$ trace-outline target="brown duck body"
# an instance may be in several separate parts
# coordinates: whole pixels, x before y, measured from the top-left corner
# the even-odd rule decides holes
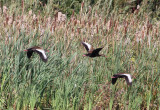
[[[38,53],[40,57],[42,60],[42,61],[47,62],[48,59],[45,53],[45,52],[46,51],[41,48],[37,46],[36,46],[29,48],[23,51],[27,51],[27,57],[30,58],[31,58],[31,57],[33,53],[34,52]]]
[[[103,49],[103,47],[95,49],[93,48],[94,47],[89,44],[85,42],[81,42],[87,51],[88,53],[83,55],[83,56],[87,56],[93,58],[93,57],[97,57],[104,56],[104,57],[106,56],[98,53]]]

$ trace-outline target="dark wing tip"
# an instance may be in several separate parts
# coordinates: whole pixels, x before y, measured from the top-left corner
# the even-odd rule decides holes
[[[43,59],[41,58],[44,63],[45,61],[45,64],[48,60],[48,57],[47,59]]]
[[[104,48],[97,48],[96,50],[95,48],[93,52],[98,53]]]
[[[31,57],[33,53],[33,51],[27,51],[27,57],[30,58],[31,58]]]
[[[115,82],[116,84],[117,78],[112,78],[112,83],[114,86]]]

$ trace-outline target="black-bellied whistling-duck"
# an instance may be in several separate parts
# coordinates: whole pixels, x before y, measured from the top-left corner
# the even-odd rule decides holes
[[[117,80],[117,78],[125,78],[126,81],[128,85],[132,85],[132,79],[130,74],[124,73],[120,73],[113,75],[112,80],[112,84],[115,84]]]
[[[83,55],[83,56],[94,57],[101,57],[99,56],[107,57],[105,55],[101,54],[98,53],[103,49],[103,47],[95,49],[94,49],[92,45],[91,45],[86,42],[81,42],[87,51],[88,53]]]
[[[47,50],[45,50],[37,46],[36,46],[29,48],[23,51],[27,51],[27,57],[30,58],[31,58],[31,57],[33,53],[34,52],[38,53],[40,57],[42,60],[42,61],[47,62],[48,59],[46,55],[45,51],[49,51]]]

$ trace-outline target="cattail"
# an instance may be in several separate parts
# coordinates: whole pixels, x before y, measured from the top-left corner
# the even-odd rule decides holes
[[[147,23],[147,36],[149,33],[150,28],[152,31],[152,24],[149,23],[149,20]]]
[[[91,13],[91,7],[89,7],[88,18],[88,19],[92,16],[90,15]]]
[[[71,17],[74,17],[74,11],[73,9]]]
[[[74,28],[72,28],[72,34],[74,32]]]
[[[158,26],[156,29],[156,37],[158,37],[158,31],[159,33],[158,28]]]
[[[144,39],[144,29],[142,32],[142,39]]]
[[[81,13],[84,6],[84,2],[82,2],[81,5]]]
[[[114,29],[116,32],[117,28],[117,21],[115,21],[114,25]]]
[[[21,1],[22,13],[24,12],[24,0]]]
[[[79,35],[80,33],[80,28],[77,28],[77,31]]]
[[[91,27],[91,22],[89,20],[88,23],[89,27]]]
[[[128,26],[128,22],[126,20],[124,23],[124,31],[126,37]]]
[[[112,17],[109,21],[109,29],[111,29],[112,25]]]
[[[13,13],[12,18],[12,23],[11,23],[12,25],[15,19],[15,13]]]
[[[104,26],[106,23],[106,17],[104,20]]]
[[[75,27],[77,23],[77,19],[75,19],[74,21],[74,25]]]
[[[94,18],[93,21],[93,26],[94,26],[96,22]]]
[[[97,33],[97,35],[99,31],[98,26],[99,25],[96,25],[96,29]]]
[[[9,17],[7,15],[6,20],[5,26],[8,25]]]
[[[57,22],[58,16],[58,12],[54,15],[55,21],[56,22]]]

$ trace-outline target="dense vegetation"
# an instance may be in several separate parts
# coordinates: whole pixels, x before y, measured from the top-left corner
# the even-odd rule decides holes
[[[95,8],[100,11],[102,11],[106,14],[106,12],[110,12],[108,14],[111,12],[115,12],[116,11],[119,13],[124,13],[133,12],[137,7],[137,5],[140,5],[141,8],[139,9],[142,10],[138,13],[143,14],[144,12],[149,13],[151,14],[149,15],[153,17],[151,18],[155,18],[160,19],[160,1],[158,0],[1,0],[0,4],[1,8],[5,5],[6,6],[12,7],[16,7],[18,10],[21,6],[25,11],[27,11],[31,9],[37,12],[41,11],[41,14],[43,11],[46,15],[46,13],[52,14],[58,12],[56,11],[60,11],[68,15],[69,16],[71,15],[73,11],[78,14],[80,11],[82,1],[83,2],[84,2],[86,7],[90,7]],[[22,12],[22,10],[20,10],[18,11]]]
[[[90,110],[95,109],[99,110],[104,109],[123,109],[127,110],[160,109],[160,54],[160,37],[159,4],[158,0],[154,0],[154,2],[142,1],[139,9],[132,13],[132,4],[126,5],[130,2],[126,0],[114,0],[90,0],[82,2],[82,0],[48,0],[46,3],[45,0],[38,1],[30,0],[1,0],[0,19],[0,74],[0,109],[11,109],[15,110],[30,109],[61,109],[65,110],[72,109],[80,109]],[[80,43],[80,39],[89,42],[95,47],[104,47],[101,53],[105,54],[108,58],[101,57],[93,59],[81,56],[86,52],[84,48]],[[49,57],[47,63],[42,62],[36,54],[30,59],[27,58],[26,53],[22,50],[37,45],[38,45],[49,50],[47,54]],[[127,85],[124,79],[119,79],[115,85],[111,85],[111,78],[113,74],[121,72],[129,73],[134,76],[132,87]],[[61,11],[68,16],[64,20],[57,19],[56,13]]]

